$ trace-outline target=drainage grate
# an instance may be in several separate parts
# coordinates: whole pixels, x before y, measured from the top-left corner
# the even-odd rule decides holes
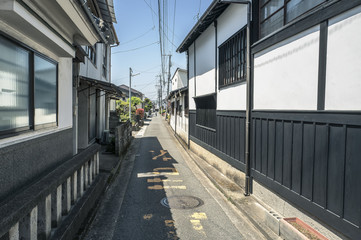
[[[181,209],[192,209],[200,206],[204,204],[204,202],[200,199],[196,197],[192,196],[171,196],[173,197],[164,198],[161,200],[161,204],[166,207],[168,208]]]

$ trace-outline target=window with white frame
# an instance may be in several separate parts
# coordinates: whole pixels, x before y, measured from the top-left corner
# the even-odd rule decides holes
[[[0,128],[0,135],[4,135],[26,130],[56,125],[57,121],[57,63],[34,52],[4,37],[0,36]]]

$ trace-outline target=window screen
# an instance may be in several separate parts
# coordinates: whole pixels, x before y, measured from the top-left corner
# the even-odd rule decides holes
[[[0,131],[5,131],[29,126],[29,60],[29,52],[21,48],[7,40],[0,37]]]
[[[38,56],[35,56],[34,63],[35,84],[34,85],[35,94],[34,98],[35,108],[35,125],[38,125],[56,122],[57,104],[57,68],[55,64],[49,61]]]

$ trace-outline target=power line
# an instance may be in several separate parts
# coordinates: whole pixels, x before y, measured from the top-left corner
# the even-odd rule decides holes
[[[112,54],[122,53],[127,52],[138,50],[152,45],[157,44],[160,42],[158,41],[156,42],[154,42],[150,44],[136,48],[132,49],[130,49],[122,51],[113,52]]]
[[[172,52],[173,50],[173,46],[176,46],[173,44],[174,42],[174,35],[175,23],[176,9],[176,0],[174,2],[174,6],[173,21],[173,27],[172,31],[173,29],[172,36],[172,42],[171,41],[172,45]]]
[[[154,26],[148,30],[144,33],[130,40],[120,43],[119,45],[124,45],[140,38],[144,36],[150,32],[151,31],[155,29],[155,26]]]

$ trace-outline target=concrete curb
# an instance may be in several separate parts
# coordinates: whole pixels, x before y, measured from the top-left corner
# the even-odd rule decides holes
[[[170,126],[166,124],[169,131],[171,131],[180,144],[182,146],[189,157],[207,177],[216,187],[252,224],[268,239],[281,239],[279,236],[279,221],[282,217],[278,214],[273,211],[269,208],[268,209],[258,202],[255,198],[251,196],[245,197],[243,188],[240,187],[233,182],[227,177],[221,173],[215,168],[204,160],[188,149],[188,147],[184,141],[178,137]],[[222,186],[224,185],[233,187],[232,191],[226,189]],[[234,197],[234,194],[230,195],[236,190],[238,193],[238,197]]]

